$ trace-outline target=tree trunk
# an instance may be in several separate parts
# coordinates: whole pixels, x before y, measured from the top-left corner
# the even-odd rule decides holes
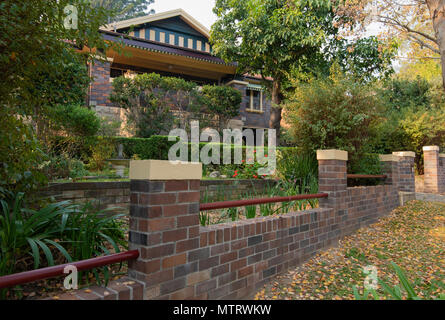
[[[276,130],[276,141],[278,147],[280,143],[280,133],[282,114],[281,102],[282,100],[281,87],[280,78],[275,78],[273,83],[272,94],[272,103],[270,116],[269,127]]]
[[[437,40],[441,57],[442,74],[443,82],[443,86],[445,90],[445,0],[426,0],[427,5],[429,9],[430,14],[433,24],[433,26]]]

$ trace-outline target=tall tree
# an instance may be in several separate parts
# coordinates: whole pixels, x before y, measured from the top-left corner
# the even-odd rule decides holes
[[[81,54],[79,49],[88,47],[106,50],[107,45],[98,31],[99,27],[106,24],[109,13],[102,8],[92,9],[89,2],[82,0],[28,0],[24,1],[4,0],[0,2],[0,83],[0,142],[0,187],[20,184],[21,179],[24,186],[33,186],[32,182],[23,180],[36,172],[39,162],[36,155],[41,154],[28,121],[42,115],[46,111],[35,107],[58,102],[64,102],[68,99],[77,99],[77,97],[59,94],[62,92],[80,90],[82,86],[74,88],[72,79],[67,78],[62,70],[68,68],[82,56],[82,64],[88,56],[93,57],[96,53],[84,51],[85,55]],[[51,74],[56,86],[50,85],[48,78],[37,86],[36,81],[46,74]],[[78,71],[69,74],[77,77]]]
[[[443,86],[445,87],[445,1],[441,0],[401,0],[397,1],[389,0],[345,0],[345,4],[342,8],[350,8],[349,13],[362,23],[365,26],[372,22],[379,22],[388,27],[382,34],[382,36],[391,37],[397,37],[408,42],[410,53],[415,53],[415,55],[409,55],[410,59],[416,58],[421,59],[440,59],[442,67]]]
[[[211,29],[211,40],[215,52],[227,61],[237,61],[239,72],[244,73],[259,74],[265,79],[270,76],[273,80],[269,88],[272,100],[272,106],[269,126],[277,130],[277,139],[279,142],[279,136],[281,117],[281,104],[283,97],[282,89],[289,71],[297,66],[304,68],[319,51],[325,40],[327,29],[332,28],[332,11],[329,5],[329,1],[301,0],[248,0],[244,1],[232,0],[217,0],[213,10],[217,17],[217,20]]]
[[[154,3],[154,0],[91,0],[93,7],[101,7],[113,11],[114,15],[113,21],[117,21],[124,20],[155,13],[154,9],[149,10],[149,6]],[[110,23],[112,22],[110,17]]]

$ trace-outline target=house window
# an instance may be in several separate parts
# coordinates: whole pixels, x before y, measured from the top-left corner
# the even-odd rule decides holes
[[[262,91],[255,90],[251,90],[247,89],[246,94],[250,99],[248,104],[247,109],[251,111],[263,111],[263,95]]]

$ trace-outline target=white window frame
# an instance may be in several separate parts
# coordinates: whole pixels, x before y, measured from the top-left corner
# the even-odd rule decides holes
[[[263,91],[256,91],[260,93],[260,109],[254,109],[253,106],[254,106],[253,99],[253,93],[255,90],[250,89],[246,89],[250,91],[250,101],[249,108],[247,110],[255,112],[263,112]]]

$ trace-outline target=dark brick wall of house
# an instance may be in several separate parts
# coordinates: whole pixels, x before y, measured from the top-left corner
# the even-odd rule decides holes
[[[115,107],[109,98],[112,91],[112,84],[110,81],[110,74],[111,62],[95,60],[90,66],[93,79],[90,90],[89,101],[90,105],[102,107],[112,107],[108,113],[107,110],[98,109],[99,114],[106,115],[109,113],[116,113]],[[251,128],[269,128],[269,125],[271,102],[264,91],[263,94],[263,112],[259,113],[248,111],[250,103],[250,96],[246,96],[246,85],[234,84],[233,87],[239,90],[242,94],[242,102],[240,108],[240,115],[233,119],[241,120],[244,119],[244,127]],[[119,118],[121,115],[112,115],[113,118]]]
[[[108,99],[112,91],[112,84],[110,81],[110,69],[111,63],[107,61],[106,62],[95,60],[93,64],[90,65],[91,71],[91,75],[93,79],[90,90],[90,105],[99,106],[112,106],[112,102]]]
[[[267,97],[266,92],[263,92],[263,113],[256,113],[247,111],[250,105],[250,96],[246,95],[247,90],[245,85],[237,84],[233,84],[232,86],[237,89],[242,93],[242,101],[240,109],[240,115],[235,119],[240,119],[245,118],[244,123],[244,127],[251,128],[269,128],[269,124],[271,103],[270,99]]]

